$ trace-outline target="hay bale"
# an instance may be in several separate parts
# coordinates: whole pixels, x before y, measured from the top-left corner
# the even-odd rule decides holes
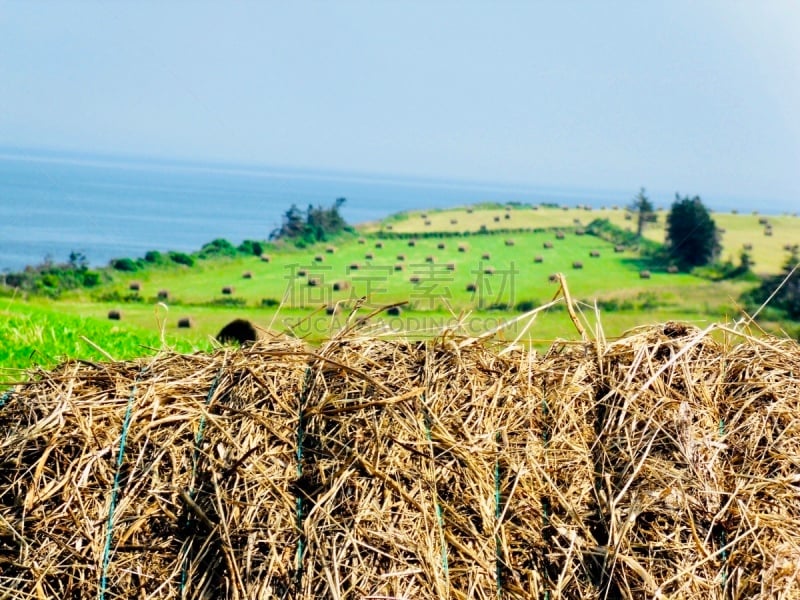
[[[306,269],[298,269],[296,274],[298,278],[306,277],[308,273]]]
[[[344,291],[349,290],[351,286],[350,282],[346,280],[338,281],[333,283],[332,287],[333,291]]]
[[[366,244],[366,239],[362,237],[361,237],[359,238],[358,239],[358,244],[362,245]]]
[[[626,249],[624,245],[616,245],[614,248],[614,252],[616,253],[620,253],[625,252]]]
[[[590,257],[595,258],[599,258],[600,256],[600,252],[598,251],[590,251]]]
[[[269,263],[271,260],[271,259],[270,255],[266,254],[262,254],[259,259],[263,262]]]
[[[458,220],[456,219],[450,219],[450,225],[454,225],[458,224]]]
[[[550,274],[548,277],[548,281],[552,283],[558,281],[558,275],[556,274]]]
[[[534,262],[537,263],[543,263],[543,256],[541,255],[536,255],[534,258]]]
[[[554,246],[552,242],[543,242],[543,248],[546,249],[552,249]]]
[[[142,286],[141,282],[137,281],[131,281],[129,284],[128,289],[131,291],[138,292],[140,291]]]
[[[388,308],[385,311],[387,315],[392,316],[400,316],[402,312],[402,311],[400,306],[392,306]]]
[[[121,311],[114,309],[110,309],[107,314],[107,318],[110,320],[116,320],[118,321],[122,319],[122,315]]]
[[[491,266],[488,266],[483,269],[483,273],[487,275],[493,275],[495,272],[495,268]]]
[[[383,242],[379,241],[375,243],[375,248],[378,249],[382,249],[384,246]]]
[[[486,252],[484,252],[483,254],[482,252],[481,259],[484,260],[491,260],[491,256],[490,253]]]
[[[505,219],[508,220],[512,217],[511,216],[510,213],[506,213],[504,216]]]
[[[504,243],[506,244],[504,245],[510,247],[515,245],[515,241],[512,239],[506,239]]]
[[[233,286],[225,286],[221,289],[221,293],[224,295],[233,295],[235,291],[235,287]]]
[[[444,242],[441,242],[437,243],[437,249],[442,250],[443,250],[446,248],[446,244]]]
[[[469,206],[466,210],[466,211],[468,214],[472,214],[474,212],[474,208],[470,207]]]
[[[337,315],[341,313],[341,306],[338,302],[334,304],[328,304],[325,309],[326,315],[332,316]]]
[[[415,247],[417,242],[416,241],[415,239],[410,239],[407,244],[410,247]]]
[[[425,222],[424,220],[424,225],[426,226],[430,226],[432,224],[430,220],[426,220]]]
[[[752,251],[753,249],[753,244],[751,243],[744,243],[743,245],[743,249],[748,251]]]
[[[494,216],[493,219],[495,223],[499,223],[500,221],[500,217],[498,216]]]
[[[468,292],[473,292],[473,293],[477,291],[477,285],[474,283],[469,283],[468,285],[467,283],[466,290]]]
[[[170,296],[169,291],[165,289],[158,290],[156,299],[161,300],[168,300]]]
[[[324,256],[322,255],[315,255],[314,260],[316,262],[324,262]]]
[[[465,253],[467,252],[469,247],[468,246],[467,244],[459,244],[457,250],[460,253]]]
[[[177,323],[177,327],[183,329],[188,328],[192,328],[193,326],[193,320],[189,317],[183,317],[178,319]]]
[[[404,269],[404,265],[401,263],[396,263],[394,266],[394,271],[403,271]]]
[[[251,271],[245,271],[244,273],[243,271],[242,278],[245,279],[252,279],[253,275]]]
[[[406,255],[404,254],[398,254],[396,258],[399,261],[405,261],[406,259]]]
[[[640,270],[639,275],[640,279],[650,279],[651,277],[651,272],[648,270]]]
[[[565,235],[564,232],[558,231],[557,233],[556,231],[555,237],[557,240],[561,240],[565,239]]]
[[[336,248],[333,246],[327,246],[325,250],[325,252],[329,254],[333,254],[336,252]]]
[[[667,272],[671,274],[674,274],[679,272],[679,268],[675,265],[669,265],[667,268]]]
[[[573,269],[583,269],[583,263],[580,261],[573,261],[572,266]]]
[[[431,255],[429,255],[425,257],[425,262],[428,263],[434,263],[435,261],[435,257]]]
[[[386,229],[389,231],[393,230],[393,226],[391,225],[386,225]]]
[[[366,260],[370,260],[374,259],[374,254],[371,252],[365,254],[365,258]]]
[[[584,236],[586,232],[583,228],[579,228],[575,230],[575,234],[578,236]]]
[[[412,276],[409,278],[409,282],[413,284],[419,284],[421,280],[422,279],[418,276]]]
[[[309,277],[307,281],[307,285],[310,287],[320,287],[322,284],[322,279],[318,277]]]
[[[348,269],[351,271],[356,271],[360,269],[360,267],[359,263],[351,263],[350,265],[349,263]]]
[[[456,264],[451,262],[446,264],[446,270],[449,271],[454,272],[456,269]]]

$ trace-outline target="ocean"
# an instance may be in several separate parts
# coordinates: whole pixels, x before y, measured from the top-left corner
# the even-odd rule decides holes
[[[106,265],[112,258],[143,256],[148,250],[194,251],[215,238],[225,238],[237,245],[246,239],[263,240],[280,225],[282,216],[290,206],[329,205],[341,196],[347,199],[341,213],[350,224],[376,220],[402,210],[441,208],[487,201],[505,202],[607,205],[628,203],[637,190],[623,192],[519,186],[465,181],[435,180],[361,174],[229,165],[220,165],[7,151],[0,153],[0,272],[16,271],[47,259],[65,263],[72,251],[83,253],[92,266]]]

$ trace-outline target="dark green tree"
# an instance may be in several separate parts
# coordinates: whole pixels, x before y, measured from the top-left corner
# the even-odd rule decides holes
[[[657,222],[657,215],[653,205],[645,193],[645,188],[642,187],[637,195],[632,201],[628,208],[632,212],[637,215],[637,237],[641,238],[645,227],[647,223]]]
[[[292,239],[297,242],[312,243],[325,240],[347,229],[347,224],[339,212],[345,202],[345,198],[338,198],[333,205],[327,208],[320,206],[309,205],[305,213],[294,205],[284,214],[282,226],[270,234],[270,239]]]
[[[682,269],[709,264],[717,260],[721,251],[720,234],[714,222],[709,213],[698,196],[691,197],[687,196],[682,198],[677,194],[667,219],[667,245],[670,258]]]

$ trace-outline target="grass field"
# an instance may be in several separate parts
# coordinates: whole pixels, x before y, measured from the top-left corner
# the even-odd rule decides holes
[[[274,331],[288,331],[315,343],[347,325],[349,310],[359,301],[364,305],[350,323],[375,308],[405,301],[400,318],[382,314],[372,319],[372,332],[385,336],[403,332],[419,337],[434,335],[461,320],[460,335],[478,335],[497,328],[500,339],[516,339],[525,321],[502,327],[525,311],[550,301],[560,288],[549,279],[553,273],[565,272],[569,289],[582,308],[587,330],[613,338],[638,325],[669,320],[683,320],[703,326],[713,321],[727,321],[742,316],[736,300],[752,283],[741,281],[712,282],[686,273],[670,274],[653,268],[633,251],[615,252],[613,245],[593,236],[576,234],[575,230],[602,216],[622,227],[632,226],[622,209],[595,210],[517,207],[458,209],[399,215],[337,240],[330,248],[325,244],[300,250],[292,246],[271,252],[269,263],[254,256],[201,260],[194,266],[152,267],[138,273],[113,272],[114,282],[100,288],[65,294],[60,300],[6,298],[0,306],[0,331],[7,343],[0,349],[0,381],[12,381],[20,375],[16,369],[39,365],[47,367],[68,356],[88,360],[132,358],[167,346],[182,351],[209,350],[218,331],[234,318],[245,318]],[[769,217],[774,235],[766,237],[756,215],[713,215],[724,230],[725,251],[736,261],[734,249],[751,242],[757,266],[776,273],[787,256],[783,246],[797,241],[799,219],[793,216]],[[539,315],[522,340],[544,349],[555,339],[579,339],[561,305]],[[394,233],[419,233],[413,245],[401,238],[381,239],[375,233],[391,226]],[[656,241],[664,237],[658,225],[650,227],[645,234]],[[422,237],[433,230],[449,233],[450,237]],[[120,311],[121,320],[108,321],[109,310]],[[641,269],[651,269],[650,279],[640,279]],[[342,312],[327,315],[324,307],[335,307]],[[191,327],[178,327],[179,319],[189,319]],[[557,239],[555,228],[565,229],[563,239]],[[504,234],[497,229],[529,230]],[[158,291],[168,291],[167,299],[158,299]],[[482,225],[491,233],[475,235]]]

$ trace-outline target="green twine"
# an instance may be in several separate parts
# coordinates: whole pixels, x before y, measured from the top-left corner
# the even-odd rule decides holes
[[[194,483],[200,456],[200,450],[204,436],[204,432],[206,424],[206,416],[205,412],[201,417],[197,433],[195,435],[195,440],[192,457],[191,487],[189,488],[188,495],[190,499],[193,499],[197,491],[194,487]],[[205,399],[204,406],[208,407],[219,384],[224,367],[224,362],[215,377]],[[180,587],[180,592],[182,597],[187,582],[188,572],[187,566],[188,552],[183,559]],[[187,527],[192,518],[190,514],[188,514],[184,523]]]
[[[12,390],[9,390],[0,396],[0,408],[4,408],[2,407],[12,398],[13,392]]]
[[[113,535],[113,519],[116,508],[120,486],[120,478],[127,438],[132,417],[132,409],[135,398],[137,385],[140,379],[149,368],[145,367],[136,378],[132,386],[122,426],[116,469],[112,490],[106,529],[106,538],[104,548],[98,596],[99,600],[104,600],[107,589],[107,571],[110,561],[111,547]]]
[[[305,417],[304,410],[310,394],[313,372],[310,366],[306,369],[303,393],[300,398],[298,409],[298,421],[296,439],[296,471],[298,482],[302,480],[304,470],[303,466],[304,460],[304,445],[306,433],[305,428]],[[295,573],[295,584],[299,587],[301,583],[303,572],[303,562],[305,551],[305,540],[303,532],[303,527],[305,516],[305,510],[304,499],[299,489],[295,500],[296,506],[296,525],[298,532],[298,540],[295,560],[296,564]]]
[[[497,594],[498,599],[502,597],[503,582],[502,581],[502,549],[500,533],[500,524],[502,512],[501,505],[502,501],[501,488],[501,472],[499,456],[500,456],[500,448],[501,434],[497,431],[495,439],[497,446],[497,453],[495,463],[494,475],[495,491],[495,510],[496,528],[495,541],[496,563],[496,572]]]
[[[435,507],[438,525],[440,533],[440,538],[443,570],[446,576],[449,574],[449,566],[448,555],[444,530],[444,524],[443,511],[434,486],[434,493],[436,494]],[[428,410],[423,404],[423,417],[426,430],[427,441],[432,445],[431,420]],[[423,403],[425,399],[423,395]]]

